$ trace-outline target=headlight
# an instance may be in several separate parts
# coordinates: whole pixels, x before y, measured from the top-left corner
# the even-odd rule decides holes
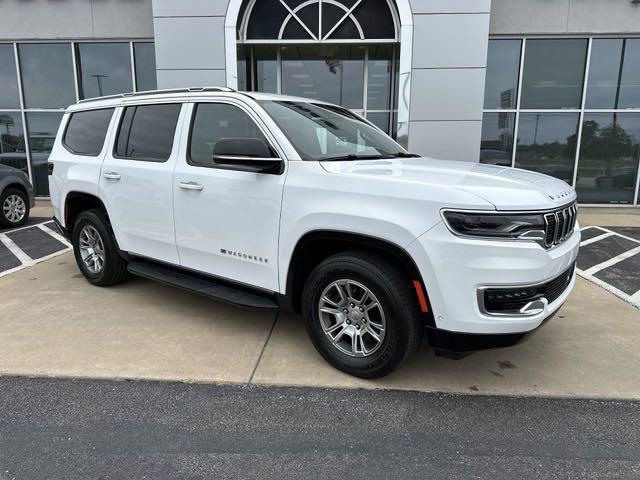
[[[545,222],[542,214],[512,213],[508,214],[479,212],[443,211],[443,216],[448,227],[453,233],[462,236],[471,237],[535,241],[544,246],[545,232]]]

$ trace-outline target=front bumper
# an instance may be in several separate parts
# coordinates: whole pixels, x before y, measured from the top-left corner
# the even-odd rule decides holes
[[[516,287],[547,282],[559,276],[573,265],[577,256],[580,240],[580,233],[577,225],[574,233],[562,243],[550,249],[545,249],[534,242],[502,241],[462,238],[454,236],[442,222],[408,246],[408,251],[418,266],[427,290],[436,328],[441,331],[470,334],[522,334],[535,329],[554,314],[567,299],[575,283],[575,271],[565,290],[551,302],[547,303],[534,314],[504,314],[496,315],[485,312],[479,300],[479,292],[485,288]]]

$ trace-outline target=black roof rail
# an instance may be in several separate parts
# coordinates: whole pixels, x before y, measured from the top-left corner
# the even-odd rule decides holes
[[[162,94],[187,93],[194,92],[232,92],[236,91],[227,87],[191,87],[189,88],[185,88],[165,89],[136,92],[132,92],[84,99],[79,101],[78,103],[86,103],[109,99],[124,98],[134,98],[144,96]]]

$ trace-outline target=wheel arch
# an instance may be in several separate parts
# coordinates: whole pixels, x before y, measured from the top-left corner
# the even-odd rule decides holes
[[[29,195],[27,190],[25,186],[21,183],[14,181],[10,181],[3,187],[5,188],[0,189],[0,194],[4,193],[6,191],[11,188],[16,189],[24,193],[27,198],[27,200],[29,199]]]
[[[99,197],[95,195],[80,191],[71,191],[67,193],[64,202],[64,208],[63,212],[64,218],[64,224],[67,230],[71,233],[73,226],[78,215],[84,211],[95,208],[99,208],[104,209],[108,218],[108,213],[106,207]]]
[[[398,262],[406,273],[410,281],[417,280],[424,290],[424,294],[428,305],[428,295],[420,272],[414,260],[404,248],[390,241],[369,235],[344,231],[324,230],[315,230],[307,233],[299,239],[294,249],[287,268],[286,285],[286,295],[294,311],[300,313],[302,292],[306,280],[313,269],[324,259],[337,253],[352,250],[362,250],[372,252],[386,257]],[[432,318],[431,309],[427,307],[426,317]],[[416,301],[419,301],[418,295],[416,291]]]

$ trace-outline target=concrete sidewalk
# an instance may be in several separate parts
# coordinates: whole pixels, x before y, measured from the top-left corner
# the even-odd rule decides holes
[[[306,335],[300,318],[289,314],[276,314],[235,308],[138,278],[113,288],[94,288],[81,277],[70,252],[60,256],[0,279],[0,373],[17,375],[178,380],[190,382],[221,382],[348,387],[412,389],[429,391],[640,399],[640,311],[596,286],[579,278],[574,293],[558,316],[523,344],[507,349],[477,353],[459,361],[437,358],[425,344],[417,356],[389,377],[374,382],[355,379],[331,368],[314,350]]]

